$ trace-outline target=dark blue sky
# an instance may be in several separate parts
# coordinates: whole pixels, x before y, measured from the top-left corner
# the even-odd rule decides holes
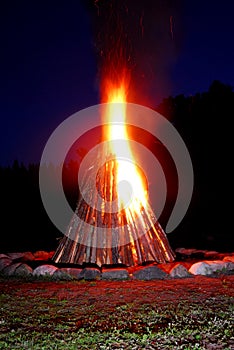
[[[48,138],[57,125],[69,116],[79,110],[99,102],[99,95],[97,75],[97,64],[93,44],[91,16],[87,9],[78,1],[18,1],[2,1],[0,7],[0,29],[1,45],[0,66],[1,136],[0,165],[12,164],[14,158],[27,163],[40,160],[41,153]],[[234,4],[233,0],[214,1],[206,0],[185,1],[180,10],[180,16],[173,18],[174,41],[179,43],[179,49],[165,75],[165,80],[160,93],[155,94],[155,101],[152,101],[152,107],[160,102],[161,98],[171,95],[184,94],[188,95],[207,90],[214,79],[218,79],[224,83],[234,86],[234,28],[233,24]],[[180,28],[181,37],[177,38],[177,28]]]

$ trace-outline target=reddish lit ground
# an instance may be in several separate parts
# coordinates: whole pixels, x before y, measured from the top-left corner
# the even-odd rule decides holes
[[[122,342],[122,349],[172,349],[191,349],[186,344],[193,344],[192,349],[234,349],[230,319],[232,300],[234,296],[234,275],[221,275],[216,278],[198,276],[193,278],[170,280],[140,281],[116,281],[64,282],[36,281],[26,282],[14,280],[0,280],[0,349],[31,348],[38,349],[46,344],[47,338],[52,336],[52,347],[62,349],[117,349],[116,341]],[[218,348],[215,344],[222,344]]]
[[[75,300],[86,304],[95,303],[97,308],[99,307],[103,308],[103,303],[106,303],[105,307],[110,308],[125,303],[137,302],[138,304],[155,302],[162,305],[170,302],[177,303],[181,301],[187,300],[192,302],[197,301],[202,303],[206,299],[210,297],[214,297],[219,295],[234,296],[234,275],[227,276],[223,275],[217,278],[198,276],[192,278],[168,280],[140,281],[111,281],[69,282],[62,282],[38,281],[28,282],[9,280],[2,280],[0,284],[0,293],[8,293],[15,299],[20,296],[26,295],[30,298],[38,297],[47,298],[57,298],[58,300],[67,299],[71,301]]]

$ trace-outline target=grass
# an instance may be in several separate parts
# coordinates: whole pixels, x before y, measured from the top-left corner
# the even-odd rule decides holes
[[[33,288],[30,284],[29,293],[20,294],[4,293],[0,294],[0,349],[31,349],[35,350],[92,349],[188,349],[234,349],[233,330],[233,299],[226,295],[220,295],[209,297],[202,304],[198,299],[190,300],[180,300],[163,304],[154,299],[150,302],[139,303],[138,298],[127,303],[123,299],[112,304],[113,295],[109,295],[110,302],[104,301],[97,296],[92,296],[85,292],[82,297],[74,295],[71,297],[55,295],[49,299],[42,292],[38,293],[36,283]],[[85,282],[88,287],[93,282]],[[81,282],[77,282],[78,289]],[[106,295],[108,301],[108,291]]]

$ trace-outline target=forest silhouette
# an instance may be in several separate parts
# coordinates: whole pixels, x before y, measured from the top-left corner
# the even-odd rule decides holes
[[[231,150],[232,139],[229,135],[232,128],[231,123],[234,116],[234,95],[233,87],[214,80],[208,91],[190,96],[180,95],[163,99],[160,105],[155,109],[170,120],[183,138],[191,157],[194,169],[194,191],[191,203],[187,213],[180,225],[176,228],[174,232],[168,235],[172,248],[183,247],[224,251],[233,251],[233,236],[231,222],[228,212],[231,181],[229,177],[231,165]],[[48,217],[41,200],[39,186],[39,164],[24,165],[16,159],[11,167],[0,167],[1,205],[1,228],[0,249],[1,253],[20,251],[55,250],[62,235],[53,224]],[[71,160],[64,165],[63,174],[63,183],[66,196],[72,208],[75,209],[78,197],[77,170],[80,162]],[[167,212],[163,214],[161,223],[164,227],[171,208],[170,204]],[[51,172],[57,171],[51,164]],[[80,148],[79,152],[85,154],[85,150]]]

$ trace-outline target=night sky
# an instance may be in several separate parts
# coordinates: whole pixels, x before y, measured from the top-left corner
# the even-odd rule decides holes
[[[1,1],[0,9],[1,45],[0,65],[1,73],[1,92],[0,96],[1,132],[0,165],[11,165],[15,158],[26,163],[40,161],[41,153],[48,138],[57,125],[72,114],[86,107],[99,103],[99,89],[97,59],[94,47],[92,15],[91,17],[89,6],[84,5],[85,1],[26,1]],[[207,91],[213,80],[219,80],[234,87],[234,28],[233,24],[234,2],[230,0],[219,1],[203,0],[180,2],[179,10],[172,16],[172,29],[170,25],[170,9],[168,10],[165,24],[168,37],[176,47],[175,53],[158,80],[154,78],[150,85],[150,107],[156,107],[163,97],[174,96],[180,94],[190,95],[199,92]],[[160,71],[160,60],[157,60],[157,70]],[[155,42],[163,47],[163,40]]]

